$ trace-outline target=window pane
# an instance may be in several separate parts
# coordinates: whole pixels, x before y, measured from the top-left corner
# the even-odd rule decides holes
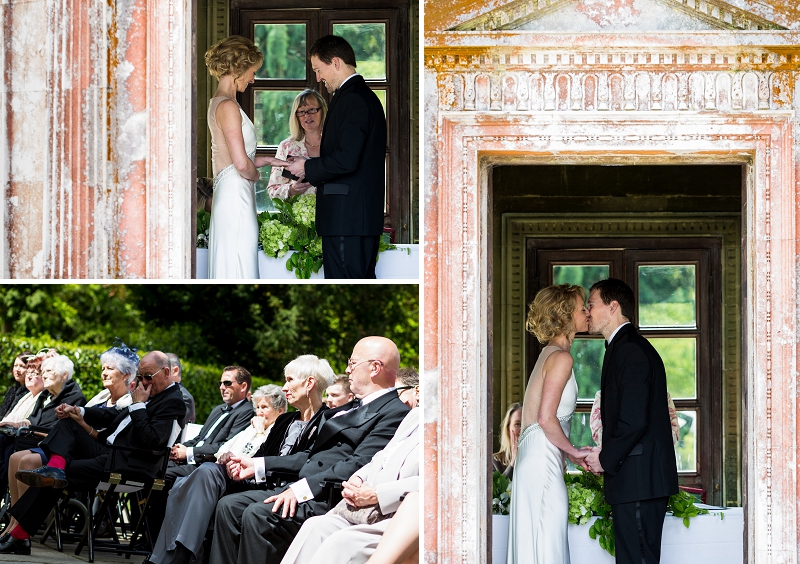
[[[666,372],[668,391],[673,399],[696,399],[696,388],[697,374],[696,365],[697,353],[696,349],[697,341],[691,337],[686,338],[648,338],[663,360]]]
[[[578,396],[579,400],[593,401],[596,393],[600,388],[602,362],[605,350],[603,339],[594,339],[576,338],[572,345],[571,350],[574,360],[573,368],[578,386]]]
[[[289,120],[292,104],[299,91],[254,90],[254,123],[256,131],[257,145],[261,147],[268,146],[275,146],[290,136]]]
[[[675,448],[678,472],[697,472],[696,457],[697,431],[697,411],[678,411],[677,415],[679,423],[679,440]]]
[[[254,24],[254,42],[265,58],[262,66],[256,74],[256,78],[267,79],[295,79],[304,80],[306,76],[306,25],[302,23],[270,23],[266,24]]]
[[[639,266],[639,326],[643,328],[696,328],[695,265],[659,265],[657,266]]]
[[[255,184],[255,192],[257,213],[261,213],[265,211],[277,211],[267,191],[272,167],[266,166],[259,169],[260,179]]]
[[[608,278],[610,274],[610,269],[609,265],[558,265],[553,267],[553,284],[562,284],[566,283],[583,287],[588,295],[588,290],[595,282]]]
[[[347,24],[333,24],[333,34],[345,38],[353,48],[356,58],[357,70],[365,79],[380,80],[386,80],[386,23],[347,23]]]
[[[381,102],[383,108],[384,114],[385,117],[386,115],[386,99],[387,95],[386,90],[382,89],[373,89],[374,92],[377,96]]]

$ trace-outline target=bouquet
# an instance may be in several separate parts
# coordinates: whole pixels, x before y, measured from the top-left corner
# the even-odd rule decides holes
[[[309,279],[312,273],[317,273],[322,266],[322,242],[315,229],[315,215],[316,195],[297,195],[284,200],[274,199],[273,203],[278,212],[266,212],[259,215],[259,240],[266,255],[277,258],[285,256],[290,250],[295,252],[286,263],[287,270],[294,270],[296,278]]]

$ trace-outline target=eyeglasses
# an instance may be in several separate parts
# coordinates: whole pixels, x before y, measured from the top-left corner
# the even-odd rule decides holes
[[[230,380],[222,380],[224,381],[220,381],[220,385],[223,386],[227,387],[225,388],[231,387],[234,383],[234,381]]]
[[[395,388],[398,394],[398,396],[402,395],[402,394],[405,390],[412,389],[413,389],[417,386],[401,386]]]
[[[349,367],[352,372],[357,366],[366,362],[376,362],[382,365],[384,364],[383,361],[376,359],[368,359],[360,360],[349,358],[347,362]]]
[[[303,117],[308,114],[309,115],[313,115],[319,112],[321,108],[315,107],[317,108],[311,108],[307,110],[299,110],[294,113],[298,117]]]
[[[160,369],[154,373],[149,375],[145,375],[138,373],[136,375],[136,379],[139,381],[145,380],[150,381],[152,381],[155,375],[159,374],[162,370],[167,369],[169,368],[167,367],[162,367],[164,368]]]

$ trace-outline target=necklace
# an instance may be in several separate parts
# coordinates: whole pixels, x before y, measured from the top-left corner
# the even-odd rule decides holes
[[[320,143],[314,144],[310,143],[308,140],[304,140],[304,142],[307,146],[317,148],[315,147],[319,147],[321,142],[321,138],[320,141]]]

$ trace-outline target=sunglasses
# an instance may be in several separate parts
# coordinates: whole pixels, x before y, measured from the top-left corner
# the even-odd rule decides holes
[[[163,370],[169,368],[167,367],[162,367],[164,368],[160,369],[154,373],[149,375],[145,375],[140,373],[137,373],[136,378],[139,382],[144,380],[148,381],[148,382],[153,380],[154,376],[158,374]]]
[[[399,395],[397,396],[402,395],[402,392],[409,389],[413,389],[417,386],[399,386],[401,387],[396,387],[395,389]]]
[[[231,380],[222,380],[224,381],[220,381],[220,385],[223,386],[225,386],[227,388],[232,386],[235,382]]]

